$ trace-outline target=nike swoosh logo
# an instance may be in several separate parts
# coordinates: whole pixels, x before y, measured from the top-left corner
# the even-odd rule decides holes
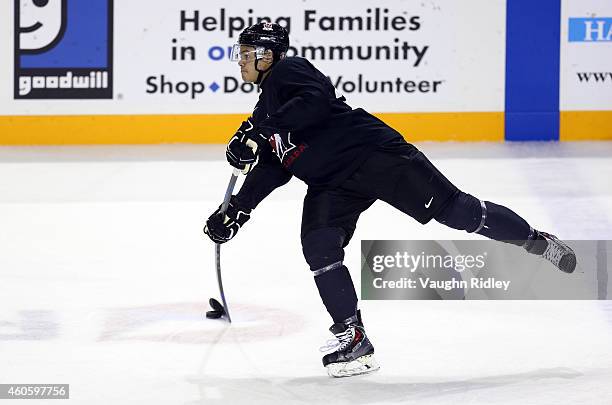
[[[429,209],[428,208],[430,207],[434,197],[432,196],[428,203],[426,205],[425,203],[425,208]]]

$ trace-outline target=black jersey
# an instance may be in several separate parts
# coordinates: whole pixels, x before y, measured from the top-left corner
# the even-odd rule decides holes
[[[291,57],[280,60],[262,83],[260,96],[252,115],[255,128],[264,128],[279,133],[270,138],[270,145],[265,145],[260,152],[258,165],[249,173],[238,195],[245,205],[253,208],[275,188],[285,183],[294,175],[312,187],[323,188],[333,188],[345,180],[360,166],[373,150],[384,144],[403,138],[398,132],[362,109],[352,109],[345,101],[344,97],[337,97],[335,89],[330,80],[304,58]]]

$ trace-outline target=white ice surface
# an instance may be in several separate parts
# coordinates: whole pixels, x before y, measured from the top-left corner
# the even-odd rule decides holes
[[[213,244],[200,233],[204,220],[220,203],[231,172],[224,162],[223,147],[169,145],[146,147],[98,147],[0,148],[0,383],[70,383],[70,404],[219,404],[263,403],[392,404],[612,404],[612,306],[596,301],[486,301],[449,302],[417,301],[361,302],[368,333],[374,343],[381,370],[376,374],[340,380],[329,379],[321,365],[318,347],[328,339],[330,322],[301,253],[299,232],[304,185],[295,179],[260,205],[236,239],[222,247],[224,281],[234,320],[229,328],[224,321],[204,319],[208,297],[217,296]],[[461,188],[481,198],[508,205],[535,226],[568,239],[612,239],[612,143],[547,144],[450,144],[419,145],[445,174]],[[474,237],[432,223],[424,227],[381,202],[363,214],[345,260],[359,289],[360,239],[458,239]]]

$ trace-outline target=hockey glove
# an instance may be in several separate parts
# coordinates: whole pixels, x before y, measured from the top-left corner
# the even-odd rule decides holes
[[[224,243],[232,239],[241,227],[245,223],[250,219],[250,214],[252,210],[247,208],[241,207],[238,202],[236,196],[232,196],[225,214],[220,213],[221,206],[209,217],[204,228],[204,233],[214,242],[220,244]]]
[[[261,150],[261,144],[266,139],[257,134],[250,117],[244,121],[234,136],[230,140],[227,146],[226,153],[227,160],[232,166],[241,170],[246,175],[257,163],[259,151]]]

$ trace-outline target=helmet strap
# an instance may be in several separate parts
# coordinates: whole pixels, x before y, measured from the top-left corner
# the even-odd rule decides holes
[[[262,70],[259,69],[258,66],[259,59],[256,59],[255,62],[255,68],[258,73],[258,75],[254,83],[258,85],[260,84],[263,78],[264,74],[270,70],[274,65],[275,63],[273,62],[271,66],[268,69]]]

